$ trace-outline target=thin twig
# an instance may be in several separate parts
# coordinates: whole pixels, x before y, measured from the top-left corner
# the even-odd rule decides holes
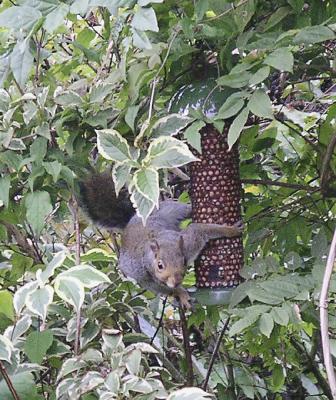
[[[320,321],[321,333],[323,356],[329,384],[332,394],[333,398],[336,398],[336,380],[332,360],[330,349],[330,345],[328,327],[328,301],[327,299],[329,286],[334,265],[336,256],[336,227],[335,229],[332,242],[330,248],[323,280],[319,303],[320,311]]]
[[[11,393],[14,399],[15,400],[20,400],[20,398],[17,393],[9,376],[2,361],[0,359],[0,371]]]
[[[327,185],[329,177],[330,168],[329,167],[332,156],[333,156],[336,145],[336,134],[334,134],[331,139],[327,147],[327,149],[325,155],[323,159],[321,171],[321,189],[322,193],[326,191],[328,185]]]
[[[250,0],[242,0],[241,2],[236,5],[233,4],[235,3],[231,3],[231,8],[230,8],[219,14],[213,17],[207,19],[203,22],[207,22],[212,21],[216,19],[220,18],[241,6],[248,2]]]
[[[168,297],[169,296],[166,296],[163,301],[162,304],[162,310],[158,324],[157,328],[154,334],[151,339],[150,344],[152,345],[154,341],[154,340],[158,333],[162,325],[162,323],[164,315],[166,305]]]
[[[245,184],[265,185],[270,186],[274,186],[285,187],[297,190],[314,191],[316,191],[316,187],[312,187],[307,185],[303,185],[297,184],[278,181],[276,181],[265,179],[261,180],[257,179],[241,179],[241,182]]]
[[[213,367],[216,358],[219,350],[219,348],[225,333],[228,327],[230,321],[230,317],[228,317],[225,322],[223,327],[218,337],[210,360],[209,365],[205,379],[202,388],[205,392],[206,391],[208,383]]]
[[[72,205],[74,221],[74,225],[76,240],[76,265],[80,265],[80,230],[78,214],[78,205],[77,200],[73,197]],[[75,343],[74,350],[76,355],[77,355],[79,354],[80,346],[81,320],[81,311],[80,307],[77,311],[76,322],[76,330]]]
[[[179,309],[181,325],[183,337],[183,342],[187,367],[186,385],[189,386],[193,386],[194,377],[191,350],[189,336],[189,331],[187,326],[187,322],[184,310],[182,304],[180,304]]]

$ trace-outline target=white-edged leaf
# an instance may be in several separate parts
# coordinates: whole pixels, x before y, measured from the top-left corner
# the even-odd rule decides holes
[[[58,275],[59,278],[68,277],[77,279],[83,286],[88,288],[92,288],[102,283],[111,283],[111,282],[107,275],[89,265],[83,264],[72,267]]]
[[[112,172],[112,176],[115,188],[116,195],[118,196],[120,191],[124,186],[125,184],[129,183],[129,182],[131,178],[130,174],[132,167],[126,162],[122,163],[115,163],[113,166]]]
[[[0,15],[0,26],[3,27],[11,28],[14,30],[18,31],[22,30],[29,31],[32,29],[35,24],[42,16],[41,12],[35,7],[21,6],[13,6],[3,11]]]
[[[82,105],[83,101],[81,96],[75,92],[70,90],[69,91],[65,91],[55,96],[55,103],[64,106],[78,106]]]
[[[136,171],[134,175],[134,183],[139,193],[140,193],[145,197],[152,202],[157,206],[159,202],[159,192],[160,194],[159,185],[159,175],[157,170],[153,168],[149,167],[147,168],[143,168]]]
[[[133,42],[134,46],[139,48],[140,49],[144,49],[149,50],[153,48],[152,44],[149,39],[147,34],[144,31],[136,29],[133,27],[131,29],[133,40]]]
[[[38,235],[42,230],[45,224],[45,218],[52,212],[52,208],[50,196],[48,192],[44,191],[36,191],[32,193],[28,193],[25,199],[26,212],[26,216],[28,221],[32,226],[34,232]]]
[[[87,365],[85,361],[84,361],[79,358],[71,358],[64,361],[57,377],[57,380],[71,373],[79,370]]]
[[[198,120],[194,122],[184,131],[184,136],[187,141],[189,145],[196,149],[199,153],[202,153],[201,144],[201,137],[200,130],[206,125],[204,121]]]
[[[147,219],[153,210],[155,206],[155,203],[150,200],[139,192],[135,186],[133,186],[132,189],[130,199],[133,205],[136,210],[137,215],[142,219],[144,226],[145,224]]]
[[[15,324],[10,326],[5,330],[4,335],[6,337],[10,340],[11,340],[14,345],[18,339],[29,329],[32,323],[32,319],[31,319],[30,315],[24,315],[23,317],[18,320]]]
[[[224,119],[229,118],[235,115],[242,109],[244,105],[244,101],[240,94],[235,93],[230,96],[227,99],[218,111],[218,113],[215,119]]]
[[[12,351],[14,350],[12,342],[6,337],[4,335],[0,335],[0,360],[4,360],[10,363]]]
[[[227,139],[229,147],[230,150],[232,147],[237,141],[245,125],[248,118],[249,112],[248,108],[246,106],[237,116],[234,120],[230,126],[228,134],[228,139]]]
[[[292,53],[288,48],[284,47],[282,48],[278,48],[265,58],[264,63],[277,69],[281,71],[293,72],[294,58]]]
[[[97,144],[99,153],[106,159],[118,162],[123,162],[127,160],[133,160],[130,152],[130,148],[126,140],[116,130],[110,129],[106,129],[104,130],[96,130],[97,136]]]
[[[117,371],[113,371],[109,373],[105,380],[105,385],[112,393],[117,394],[120,388],[120,379],[119,375]]]
[[[156,32],[159,30],[157,22],[156,15],[152,7],[139,7],[134,15],[133,20],[132,18],[131,26],[141,31],[145,31],[148,30]]]
[[[131,128],[133,132],[135,131],[134,122],[135,124],[135,119],[139,110],[140,106],[141,105],[134,105],[128,107],[124,118],[125,118],[125,121],[130,128]]]
[[[77,311],[80,309],[84,301],[84,285],[77,279],[72,277],[66,276],[58,276],[55,281],[54,287],[56,292],[58,296],[66,302],[74,306]]]
[[[252,75],[249,81],[249,84],[252,85],[256,85],[262,82],[269,76],[270,72],[270,68],[269,66],[265,66],[261,68]]]
[[[130,353],[127,354],[125,362],[127,370],[128,370],[130,374],[137,375],[138,375],[140,367],[141,357],[141,351],[137,349],[135,349],[130,352]]]
[[[248,103],[248,107],[249,109],[253,114],[262,118],[273,118],[272,105],[272,104],[269,97],[265,92],[265,91],[261,89],[257,89],[259,90],[254,91]]]
[[[59,2],[56,8],[51,12],[47,15],[43,25],[48,33],[51,33],[55,30],[61,25],[65,22],[64,20],[69,11],[69,5],[65,4],[66,3]]]
[[[274,322],[272,316],[268,313],[262,314],[259,320],[259,329],[262,334],[269,338],[271,334],[274,327]]]
[[[186,144],[181,141],[171,137],[166,136],[164,137],[160,137],[153,140],[148,149],[147,155],[143,161],[145,163],[156,168],[167,168],[178,167],[198,160],[191,152]]]
[[[193,118],[176,113],[174,114],[170,114],[166,116],[161,118],[157,121],[155,123],[152,128],[152,136],[156,137],[163,136],[175,136],[189,124],[195,119]]]
[[[29,40],[25,40],[23,41],[19,41],[16,43],[10,56],[10,63],[11,69],[16,80],[21,87],[23,87],[26,81],[33,66],[34,57],[30,50]]]
[[[37,289],[38,285],[38,281],[32,281],[27,283],[16,291],[14,295],[13,302],[14,307],[17,314],[20,314],[21,311],[26,304],[27,295]]]
[[[199,388],[193,387],[187,387],[176,391],[172,393],[168,396],[167,400],[203,400],[214,399],[214,396],[208,393]]]
[[[49,284],[41,288],[38,288],[27,295],[26,304],[27,308],[33,313],[41,317],[44,322],[47,315],[47,308],[51,303],[53,299],[54,290]]]

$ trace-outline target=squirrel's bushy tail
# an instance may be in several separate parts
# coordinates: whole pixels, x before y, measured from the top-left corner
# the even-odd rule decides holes
[[[123,229],[135,213],[135,211],[130,200],[128,191],[124,188],[122,189],[117,198],[115,191],[114,184],[110,172],[105,172],[103,173],[95,173],[88,176],[79,183],[80,192],[79,201],[80,205],[88,215],[93,222],[102,226],[109,228],[116,228]]]

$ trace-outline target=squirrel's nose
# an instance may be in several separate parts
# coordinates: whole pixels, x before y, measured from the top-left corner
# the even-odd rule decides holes
[[[179,274],[175,274],[167,279],[167,286],[171,288],[175,288],[181,284],[182,280],[182,276]]]

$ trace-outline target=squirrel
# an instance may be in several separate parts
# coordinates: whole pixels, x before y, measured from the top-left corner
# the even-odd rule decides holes
[[[180,230],[180,221],[191,217],[191,205],[172,200],[161,201],[158,209],[152,212],[144,226],[140,217],[138,217],[132,204],[127,189],[123,188],[117,197],[111,175],[106,172],[93,174],[80,182],[80,190],[79,203],[89,217],[93,222],[106,228],[121,231],[121,242],[119,258],[119,269],[128,277],[135,279],[140,286],[157,294],[172,295],[179,298],[181,304],[185,309],[190,309],[190,297],[186,289],[181,286],[188,265],[193,262],[210,239],[239,236],[243,230],[242,220],[233,225],[222,225],[209,223],[191,223],[186,229]]]

